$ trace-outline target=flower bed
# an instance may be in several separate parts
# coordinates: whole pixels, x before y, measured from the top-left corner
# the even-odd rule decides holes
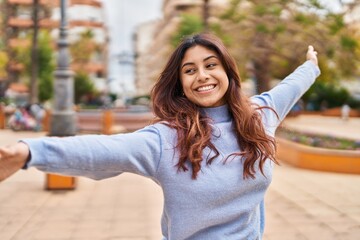
[[[360,140],[354,140],[343,138],[336,137],[328,135],[328,136],[324,135],[309,133],[305,133],[284,128],[279,128],[276,135],[279,137],[298,143],[303,144],[309,146],[324,148],[332,149],[345,150],[360,150]]]
[[[326,136],[307,134],[281,129],[277,133],[277,144],[278,142],[277,156],[280,161],[287,163],[296,167],[322,171],[326,171],[344,173],[360,174],[360,155],[359,142],[357,141],[342,139]]]

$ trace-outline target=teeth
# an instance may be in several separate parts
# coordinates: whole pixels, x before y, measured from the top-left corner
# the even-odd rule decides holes
[[[209,85],[201,87],[200,87],[196,90],[199,91],[207,91],[212,89],[215,88],[215,85]]]

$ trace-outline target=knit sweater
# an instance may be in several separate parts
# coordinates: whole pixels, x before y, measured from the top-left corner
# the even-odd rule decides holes
[[[30,147],[31,157],[27,167],[35,167],[42,171],[75,176],[84,176],[98,180],[113,177],[125,172],[135,173],[152,179],[162,188],[164,196],[164,205],[162,219],[162,228],[163,240],[201,239],[256,240],[262,239],[264,228],[264,195],[272,179],[272,162],[268,159],[263,166],[264,176],[260,171],[256,171],[255,179],[250,178],[244,179],[242,162],[239,158],[230,159],[224,164],[224,159],[231,154],[240,151],[233,128],[233,119],[226,104],[220,107],[200,109],[213,120],[211,124],[213,132],[211,140],[221,154],[209,165],[202,161],[200,171],[196,180],[191,179],[191,171],[177,171],[176,165],[179,158],[178,151],[174,148],[177,144],[177,135],[175,130],[160,122],[131,133],[111,135],[90,135],[61,138],[51,137],[22,140]],[[292,107],[311,85],[320,72],[318,68],[311,62],[307,61],[270,91],[252,97],[251,101],[261,106],[268,106],[274,109],[278,116],[270,110],[262,110],[262,120],[268,135],[274,136],[276,128]],[[203,152],[204,159],[214,154],[206,147]]]

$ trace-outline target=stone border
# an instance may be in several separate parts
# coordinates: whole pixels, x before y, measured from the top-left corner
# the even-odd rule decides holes
[[[282,138],[277,137],[277,157],[280,161],[280,163],[284,162],[296,167],[315,170],[321,171],[325,171],[343,173],[360,174],[360,151],[344,150],[339,150],[320,148],[308,146],[290,141]]]

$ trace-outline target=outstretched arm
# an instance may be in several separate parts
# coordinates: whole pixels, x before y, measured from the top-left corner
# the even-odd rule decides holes
[[[294,105],[301,97],[310,87],[315,81],[316,77],[320,74],[320,70],[318,66],[317,52],[314,50],[313,46],[309,45],[306,54],[306,62],[297,68],[294,72],[289,75],[276,86],[269,91],[253,97],[254,102],[261,106],[268,106],[275,110],[277,115],[276,117],[269,109],[264,111],[270,111],[266,116],[269,117],[264,120],[270,128],[276,129],[277,125],[282,121]]]
[[[124,172],[129,172],[148,177],[155,178],[157,167],[161,157],[161,147],[160,134],[157,128],[153,126],[149,126],[132,133],[112,135],[84,135],[60,138],[56,137],[46,137],[30,139],[24,139],[20,142],[16,144],[0,148],[0,182],[10,176],[21,168],[34,167],[44,172],[55,173],[63,175],[88,177],[94,179],[102,179],[116,176]]]
[[[4,180],[9,177],[20,169],[24,166],[28,158],[30,153],[29,148],[25,143],[20,142],[18,143],[2,147],[0,147],[0,182]]]

